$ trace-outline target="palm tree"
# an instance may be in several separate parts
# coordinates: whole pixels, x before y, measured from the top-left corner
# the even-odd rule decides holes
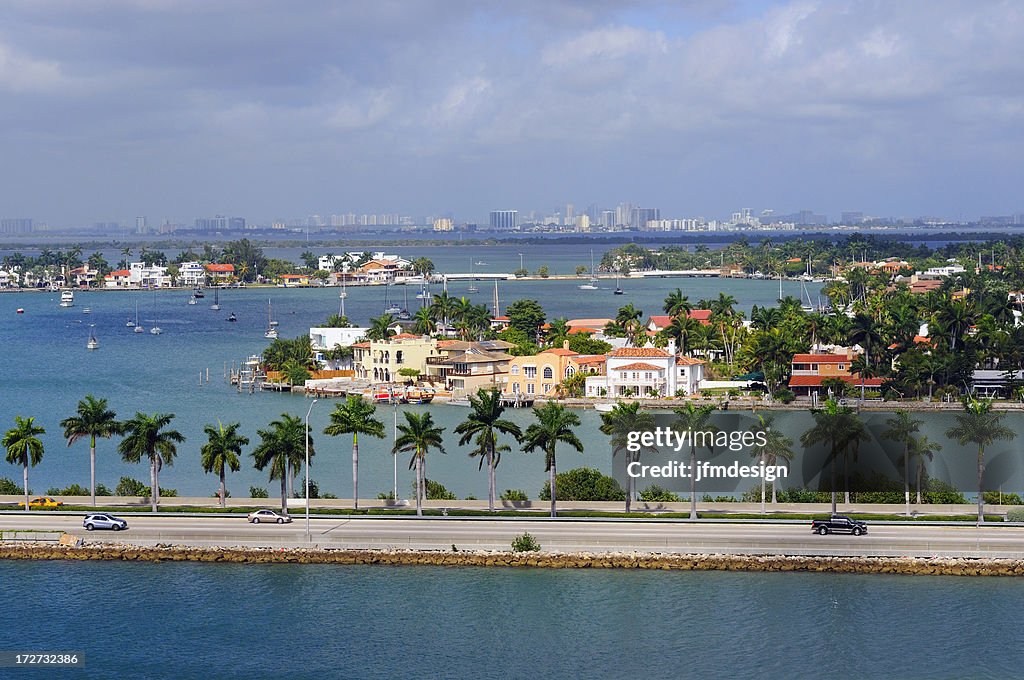
[[[220,484],[218,493],[221,507],[226,507],[226,490],[225,467],[234,472],[240,471],[240,457],[243,447],[249,445],[249,439],[237,433],[240,423],[234,422],[225,427],[219,420],[217,426],[209,424],[203,427],[209,441],[201,447],[201,465],[206,473],[214,472],[219,475]]]
[[[930,441],[927,436],[923,436],[913,439],[910,454],[917,460],[916,469],[916,503],[921,506],[922,500],[922,491],[924,472],[924,463],[925,459],[932,460],[935,453],[941,450],[941,445],[935,442]]]
[[[425,482],[423,473],[426,456],[431,448],[437,448],[441,453],[445,453],[442,435],[445,428],[435,427],[430,412],[419,414],[407,411],[403,413],[407,423],[397,425],[401,435],[397,437],[393,447],[393,453],[411,452],[412,456],[410,460],[409,469],[415,468],[416,480],[416,504],[417,516],[422,516],[422,504]]]
[[[711,302],[710,308],[715,316],[724,317],[732,316],[735,313],[733,308],[737,303],[736,298],[732,295],[720,292],[717,298]]]
[[[395,323],[395,318],[390,314],[384,314],[382,316],[370,319],[370,326],[365,336],[370,340],[377,341],[385,341],[396,333],[392,327]]]
[[[448,295],[447,290],[439,294],[435,294],[429,308],[431,318],[435,323],[441,322],[445,333],[447,333],[449,320],[453,315],[457,303],[456,299]]]
[[[758,421],[750,430],[756,434],[763,433],[763,444],[753,447],[751,453],[759,458],[761,463],[766,466],[776,466],[780,460],[791,461],[795,454],[792,449],[793,441],[783,435],[779,428],[773,428],[774,422],[774,416],[758,415]],[[772,479],[771,502],[774,506],[777,502],[777,494],[776,479]],[[762,514],[764,514],[765,497],[766,493],[764,477],[762,477],[761,486],[761,498]]]
[[[713,453],[713,438],[701,433],[712,433],[719,431],[717,427],[710,424],[710,417],[714,410],[714,406],[710,405],[696,406],[689,402],[682,408],[672,409],[678,417],[674,425],[678,432],[690,432],[690,456],[691,460],[690,467],[691,472],[690,479],[690,519],[697,519],[696,498],[696,488],[697,440],[700,439],[704,446]],[[698,438],[696,434],[702,434]]]
[[[270,429],[256,431],[262,440],[251,453],[256,469],[262,471],[269,467],[269,477],[271,481],[279,479],[281,483],[281,509],[283,514],[288,514],[287,501],[291,479],[304,460],[306,448],[306,428],[302,417],[282,413],[280,419],[269,422]],[[312,438],[308,440],[309,454],[311,458],[315,453]]]
[[[25,498],[25,510],[29,511],[29,499],[28,472],[29,466],[36,466],[41,462],[44,452],[44,446],[37,436],[45,433],[45,428],[35,425],[33,417],[24,418],[20,416],[15,416],[15,427],[7,431],[2,441],[2,445],[7,451],[6,459],[8,463],[23,466],[23,479]]]
[[[681,289],[677,288],[664,299],[663,309],[665,313],[673,317],[682,315],[691,310],[693,306],[689,301],[687,296],[682,293]]]
[[[434,322],[431,317],[429,309],[424,307],[416,311],[413,317],[414,324],[412,329],[416,334],[423,335],[428,335],[432,333],[434,328]]]
[[[631,503],[634,493],[634,478],[628,473],[630,464],[639,460],[642,451],[656,453],[658,448],[651,446],[644,446],[637,441],[630,441],[631,433],[652,432],[655,426],[654,416],[650,412],[641,410],[639,402],[622,403],[618,402],[610,412],[601,414],[602,424],[599,431],[610,436],[613,449],[613,456],[621,452],[626,453],[626,484],[625,513],[631,512]]]
[[[557,402],[549,401],[542,407],[533,407],[533,413],[538,421],[527,428],[523,440],[523,452],[531,452],[539,449],[545,453],[546,470],[549,474],[551,509],[551,518],[557,517],[556,502],[556,447],[559,442],[566,443],[582,454],[583,446],[572,428],[580,426],[580,420],[578,415],[566,409]]]
[[[689,341],[697,326],[700,326],[699,322],[684,314],[672,317],[671,322],[660,332],[661,336],[667,340],[675,340],[678,352],[684,355],[688,354],[691,344]]]
[[[808,448],[820,443],[827,443],[829,448],[831,511],[834,515],[836,511],[836,499],[835,466],[836,460],[841,452],[845,451],[851,436],[853,411],[848,407],[839,405],[837,400],[828,398],[822,409],[812,409],[815,425],[801,435],[800,441],[803,447]]]
[[[76,415],[63,419],[60,424],[64,429],[64,436],[69,447],[78,440],[88,436],[90,440],[90,491],[92,506],[96,505],[95,481],[96,441],[97,437],[108,438],[123,433],[123,424],[116,420],[116,412],[107,408],[107,399],[98,399],[90,394],[78,402]]]
[[[360,433],[382,439],[385,435],[383,423],[374,417],[376,406],[364,400],[359,395],[349,395],[344,403],[336,405],[335,409],[330,415],[331,424],[324,429],[324,434],[332,436],[347,434],[352,434],[353,499],[354,509],[358,509],[358,437]]]
[[[459,445],[466,445],[473,437],[477,437],[480,443],[486,447],[485,454],[488,466],[488,507],[493,513],[496,493],[495,477],[497,438],[498,433],[510,435],[518,442],[522,439],[522,432],[514,422],[500,418],[504,411],[501,401],[501,394],[496,388],[491,390],[480,388],[475,395],[469,396],[471,410],[466,419],[455,428],[455,432],[461,435]]]
[[[177,452],[176,445],[185,441],[185,437],[176,430],[166,430],[175,415],[157,413],[149,415],[137,411],[134,417],[124,423],[125,438],[119,444],[118,449],[124,460],[131,463],[139,463],[144,457],[149,459],[150,465],[151,493],[151,508],[153,512],[157,511],[159,500],[159,472],[163,464],[172,465]]]
[[[899,409],[894,412],[894,417],[887,419],[888,429],[883,433],[883,437],[904,445],[904,452],[905,514],[910,517],[910,476],[909,467],[910,451],[914,445],[915,435],[918,431],[923,421],[915,419],[905,409]]]
[[[1012,440],[1017,435],[1014,430],[1002,424],[1003,415],[992,411],[992,400],[967,398],[963,403],[964,413],[956,415],[957,425],[947,430],[946,436],[957,441],[962,446],[970,442],[978,445],[977,461],[978,481],[977,512],[978,512],[978,525],[984,522],[983,508],[984,502],[984,457],[985,447],[999,440]]]

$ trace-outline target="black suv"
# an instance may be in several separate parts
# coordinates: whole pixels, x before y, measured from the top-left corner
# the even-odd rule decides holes
[[[812,520],[811,531],[822,535],[826,535],[830,533],[846,533],[858,536],[867,533],[867,526],[865,522],[840,515],[832,515],[828,520]]]

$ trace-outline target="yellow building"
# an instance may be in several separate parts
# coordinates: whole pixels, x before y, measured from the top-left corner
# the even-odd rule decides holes
[[[548,349],[533,356],[514,356],[510,362],[508,379],[504,391],[506,395],[533,396],[552,396],[556,394],[558,387],[563,381],[579,372],[595,375],[603,375],[607,357],[600,355],[581,355],[564,347]]]
[[[404,368],[416,370],[422,376],[426,375],[428,359],[440,356],[436,339],[407,333],[402,333],[391,338],[387,341],[373,341],[358,343],[352,345],[354,351],[353,360],[356,378],[379,382],[399,382],[407,379],[398,373]]]

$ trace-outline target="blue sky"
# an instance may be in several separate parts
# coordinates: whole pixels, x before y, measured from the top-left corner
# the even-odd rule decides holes
[[[492,208],[551,211],[566,203],[612,207],[621,200],[661,208],[665,216],[722,217],[741,207],[789,212],[807,207],[833,216],[850,209],[875,215],[968,217],[1024,211],[1020,196],[1024,90],[1024,5],[1018,2],[800,0],[795,2],[528,0],[512,3],[463,0],[286,3],[245,0],[6,0],[0,14],[0,216],[28,216],[62,226],[135,217],[189,222],[197,215],[237,214],[256,221],[342,212],[454,213],[457,219],[481,219]]]

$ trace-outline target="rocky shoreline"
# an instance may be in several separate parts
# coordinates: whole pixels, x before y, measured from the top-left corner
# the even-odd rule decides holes
[[[1024,576],[1024,560],[1003,559],[771,556],[702,554],[684,555],[633,552],[589,553],[482,551],[454,551],[254,548],[246,547],[198,547],[175,545],[137,546],[121,544],[90,544],[75,546],[33,543],[13,545],[0,545],[0,560],[93,560],[153,562],[176,561],[260,564],[264,563],[461,566],[678,570],[687,571],[814,572],[823,573],[976,576]]]

